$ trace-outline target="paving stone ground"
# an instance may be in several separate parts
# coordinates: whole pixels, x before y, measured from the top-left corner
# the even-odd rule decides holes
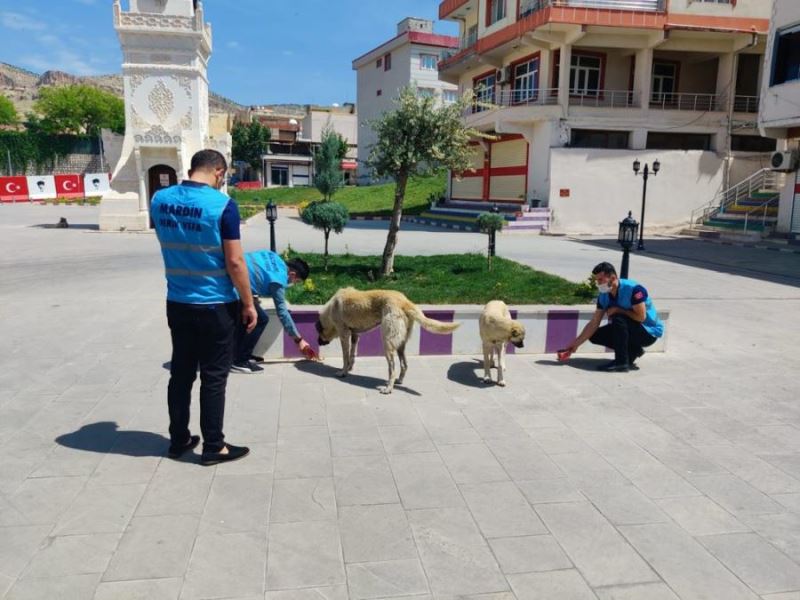
[[[382,359],[359,359],[353,377],[343,381],[332,376],[339,362],[271,364],[262,375],[230,377],[225,431],[230,442],[251,445],[253,455],[238,463],[206,468],[194,457],[178,462],[165,459],[167,420],[165,398],[169,353],[160,258],[152,234],[97,234],[97,208],[0,206],[0,599],[282,600],[465,597],[565,600],[800,600],[800,414],[796,339],[800,330],[800,256],[666,238],[650,239],[647,253],[632,258],[632,274],[646,284],[660,307],[672,309],[668,353],[643,357],[640,372],[601,375],[593,370],[597,357],[559,365],[549,356],[509,357],[508,388],[480,385],[477,357],[412,358],[406,383],[388,398],[376,392],[387,371]],[[595,262],[620,257],[608,240],[500,236],[499,253],[579,281]],[[402,232],[399,250],[406,253],[479,251],[485,247],[485,236],[415,229]],[[362,224],[333,239],[333,251],[380,252],[384,224]],[[319,249],[323,237],[282,212],[278,240],[301,250]],[[267,238],[260,218],[245,229],[244,245],[254,249]],[[40,228],[63,215],[76,227],[66,230]]]

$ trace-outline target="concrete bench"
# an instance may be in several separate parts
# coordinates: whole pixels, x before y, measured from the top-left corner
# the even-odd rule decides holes
[[[512,317],[522,322],[526,328],[525,348],[520,349],[508,344],[508,354],[552,354],[572,341],[594,314],[594,305],[571,306],[522,305],[510,307]],[[479,331],[479,318],[484,306],[474,305],[419,305],[428,317],[447,322],[456,321],[461,322],[461,327],[452,333],[444,335],[434,334],[423,330],[416,324],[406,350],[407,356],[432,355],[482,355]],[[270,299],[262,299],[262,305],[271,319],[256,348],[255,353],[272,359],[289,358],[301,358],[295,343],[284,332]],[[313,348],[317,349],[317,333],[315,327],[321,306],[302,305],[290,310],[300,333]],[[383,356],[383,352],[379,327],[360,336],[358,351],[358,356]],[[648,348],[647,352],[665,352],[670,311],[659,311],[659,318],[665,323],[665,334],[652,346]],[[341,356],[341,345],[335,340],[322,351],[326,357]],[[605,349],[587,342],[580,349],[579,354],[604,353]]]

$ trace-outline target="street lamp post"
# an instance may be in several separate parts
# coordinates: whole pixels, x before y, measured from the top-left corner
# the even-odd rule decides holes
[[[277,206],[270,199],[265,208],[265,214],[270,226],[270,249],[273,253],[276,251],[275,230],[275,222],[277,218]]]
[[[643,238],[646,200],[647,186],[647,182],[650,172],[649,165],[645,164],[642,172],[643,182],[642,207],[641,210],[639,236],[637,250],[644,250]],[[652,175],[657,175],[660,169],[660,160],[654,160],[652,167]],[[638,175],[641,167],[640,161],[638,159],[633,162],[633,168],[635,175]]]
[[[618,238],[618,242],[623,250],[623,258],[620,273],[620,277],[624,279],[628,279],[629,267],[629,253],[636,239],[637,231],[639,224],[632,217],[631,211],[629,211],[628,216],[619,223]]]

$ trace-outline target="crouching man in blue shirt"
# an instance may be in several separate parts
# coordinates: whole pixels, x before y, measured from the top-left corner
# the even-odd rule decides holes
[[[565,350],[567,358],[573,353],[586,341],[614,349],[615,360],[600,366],[598,370],[617,372],[626,372],[631,369],[638,369],[634,362],[644,354],[644,348],[650,346],[663,335],[664,327],[658,317],[656,309],[645,288],[632,279],[619,279],[615,269],[610,263],[602,262],[593,269],[592,273],[600,291],[597,301],[597,309],[591,320],[576,339]],[[608,318],[610,324],[599,326],[604,316]]]
[[[245,253],[244,257],[249,275],[250,286],[255,296],[270,296],[273,300],[279,319],[284,329],[297,345],[300,351],[309,359],[317,358],[315,352],[299,333],[288,309],[285,298],[285,288],[297,282],[303,282],[310,274],[310,267],[303,259],[295,258],[286,262],[276,253],[266,250]],[[264,371],[253,358],[253,351],[269,321],[268,314],[261,308],[258,298],[253,298],[257,316],[256,326],[250,333],[240,327],[231,373],[253,374]]]

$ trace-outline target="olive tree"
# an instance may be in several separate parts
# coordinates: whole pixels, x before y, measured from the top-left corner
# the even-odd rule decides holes
[[[465,97],[449,105],[438,105],[436,98],[420,96],[413,87],[403,88],[396,100],[396,108],[371,123],[378,140],[371,148],[368,164],[376,178],[392,178],[395,183],[394,203],[386,242],[382,258],[382,276],[392,274],[394,258],[407,184],[410,176],[419,173],[429,172],[444,168],[459,174],[469,169],[471,165],[470,138],[478,133],[464,126],[463,111],[469,104],[471,98]]]

